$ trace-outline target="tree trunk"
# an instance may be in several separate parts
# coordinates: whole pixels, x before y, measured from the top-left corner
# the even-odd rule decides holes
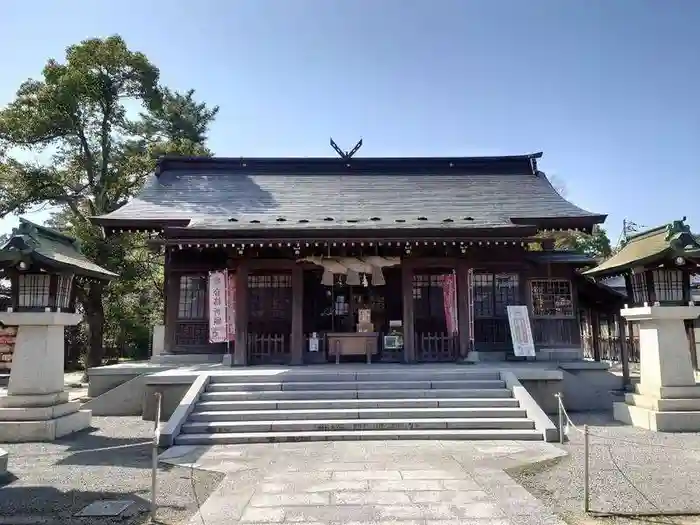
[[[87,300],[84,304],[85,312],[85,319],[87,323],[88,331],[88,350],[86,362],[87,368],[101,366],[104,353],[103,338],[105,318],[103,304],[103,294],[104,284],[100,282],[94,282],[90,284]]]

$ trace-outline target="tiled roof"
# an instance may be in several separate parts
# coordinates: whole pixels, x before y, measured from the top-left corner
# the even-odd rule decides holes
[[[181,221],[192,228],[238,230],[434,228],[488,228],[511,227],[515,224],[540,225],[543,221],[553,227],[552,220],[578,220],[587,226],[604,221],[605,216],[588,212],[562,198],[537,168],[532,156],[519,157],[434,159],[352,159],[352,164],[340,159],[189,159],[164,162],[158,174],[152,177],[138,196],[122,208],[94,220],[103,225],[149,221],[165,223]]]
[[[118,276],[117,275],[93,263],[81,253],[76,239],[62,234],[54,230],[33,223],[24,219],[20,219],[20,224],[8,241],[0,250],[0,261],[12,261],[27,256],[38,260],[42,263],[60,269],[71,269],[75,274],[101,279],[110,279]]]
[[[651,229],[630,237],[627,242],[620,250],[596,267],[583,273],[584,274],[597,277],[620,275],[634,268],[669,260],[678,257],[690,258],[700,260],[700,245],[692,235],[689,228],[681,221],[674,221],[673,223]]]

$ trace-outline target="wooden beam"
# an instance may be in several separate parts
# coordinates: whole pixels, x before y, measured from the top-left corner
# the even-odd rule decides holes
[[[248,266],[246,261],[241,261],[238,265],[235,272],[236,294],[236,306],[235,317],[236,329],[234,355],[234,365],[244,366],[248,364],[248,351],[247,351],[249,295],[248,284]]]
[[[416,361],[414,314],[413,285],[413,277],[414,269],[411,261],[407,259],[403,259],[401,268],[402,272],[402,293],[403,315],[404,345],[404,362],[411,363]]]
[[[304,348],[303,320],[303,295],[304,291],[303,280],[303,268],[297,265],[292,268],[291,284],[292,286],[292,307],[291,350],[291,365],[299,365],[303,364]]]

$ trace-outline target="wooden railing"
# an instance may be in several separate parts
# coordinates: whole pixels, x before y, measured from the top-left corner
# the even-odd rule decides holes
[[[291,355],[290,348],[290,336],[286,334],[266,333],[249,333],[247,339],[247,346],[250,364],[287,364],[290,360]]]
[[[437,332],[420,332],[415,334],[416,353],[416,357],[419,362],[446,362],[455,361],[459,355],[456,335]]]
[[[486,348],[511,348],[511,337],[509,323],[507,318],[474,318],[474,340],[476,345]]]
[[[577,318],[535,318],[532,323],[533,329],[533,337],[535,345],[558,346],[579,346],[581,342],[580,333],[579,322]]]
[[[588,359],[614,362],[622,362],[622,350],[619,336],[604,336],[602,333],[599,340],[600,357],[597,359],[594,351],[593,340],[592,336],[585,337],[583,343],[584,357]],[[639,337],[626,337],[624,341],[626,348],[629,362],[635,363],[639,363],[640,358],[639,341]]]

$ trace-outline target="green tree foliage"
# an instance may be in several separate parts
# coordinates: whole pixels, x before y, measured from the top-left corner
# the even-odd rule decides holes
[[[573,231],[559,232],[553,232],[549,236],[555,239],[555,249],[560,250],[569,250],[599,258],[604,258],[609,257],[612,253],[612,249],[610,240],[605,229],[596,224],[591,234]]]
[[[108,213],[124,205],[140,188],[154,168],[156,158],[164,154],[207,155],[206,134],[219,109],[195,101],[193,91],[179,93],[159,85],[159,71],[144,54],[130,50],[119,36],[103,39],[89,39],[68,48],[64,63],[52,59],[48,61],[39,80],[28,80],[19,87],[15,99],[0,111],[0,154],[0,217],[12,213],[21,214],[45,203],[59,208],[52,224],[77,237],[85,254],[101,265],[119,274],[121,278],[107,288],[99,282],[80,287],[78,294],[88,328],[88,367],[102,363],[105,327],[109,344],[119,345],[136,333],[141,341],[162,312],[162,271],[155,256],[145,246],[142,234],[105,238],[101,229],[90,222],[89,217]],[[46,162],[18,160],[17,150],[45,154]]]

